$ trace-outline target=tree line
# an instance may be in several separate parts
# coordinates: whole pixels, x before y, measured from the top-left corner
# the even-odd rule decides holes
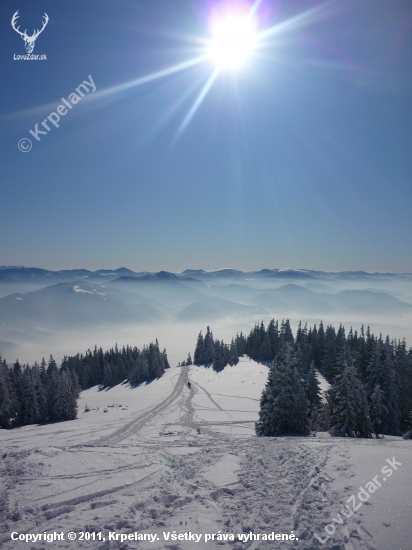
[[[5,360],[0,361],[0,428],[8,428],[18,425],[24,425],[52,421],[71,420],[77,418],[77,400],[80,394],[80,388],[77,375],[69,370],[58,367],[54,359],[51,355],[48,363],[43,359],[39,366],[36,361],[32,367],[27,364],[22,366],[17,360],[10,369]]]
[[[116,346],[106,351],[96,346],[93,351],[89,350],[83,355],[65,356],[59,368],[52,355],[47,363],[44,358],[39,365],[36,361],[32,367],[28,364],[21,365],[18,359],[10,369],[6,361],[0,358],[0,428],[9,428],[14,426],[54,421],[71,420],[77,418],[77,402],[81,390],[97,385],[108,387],[127,381],[135,386],[147,380],[161,377],[169,365],[166,350],[161,351],[157,340],[140,350],[136,347],[127,346],[120,349]]]
[[[201,330],[198,336],[194,354],[193,363],[196,365],[212,365],[215,370],[219,370],[223,368],[227,365],[236,365],[239,361],[239,355],[237,341],[233,338],[229,346],[222,341],[213,338],[213,333],[208,325],[204,338]],[[189,354],[188,359],[191,359]]]
[[[253,359],[270,365],[268,380],[261,397],[259,421],[256,426],[256,434],[261,435],[274,435],[288,433],[307,433],[311,430],[328,430],[333,435],[357,437],[368,437],[372,434],[400,435],[412,428],[412,349],[407,349],[405,341],[397,341],[372,334],[369,327],[360,329],[359,333],[351,328],[347,334],[343,325],[336,330],[331,324],[324,328],[323,323],[309,327],[300,322],[295,337],[288,320],[279,321],[271,320],[266,328],[263,322],[256,324],[247,336],[237,334],[230,346],[223,344],[226,353],[234,347],[232,356],[247,355]],[[209,326],[205,337],[199,334],[194,359],[195,364],[216,364],[212,333]],[[331,387],[322,396],[315,371],[320,371]],[[231,362],[226,354],[226,364]]]

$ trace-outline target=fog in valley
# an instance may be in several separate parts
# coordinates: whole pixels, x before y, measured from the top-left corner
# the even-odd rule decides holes
[[[300,320],[310,326],[322,320],[324,326],[332,324],[337,328],[341,322],[347,330],[370,326],[373,333],[412,342],[412,274],[350,272],[333,273],[307,270],[267,269],[254,272],[245,272],[229,269],[207,272],[200,269],[174,273],[163,271],[157,273],[135,272],[125,268],[92,272],[84,269],[53,271],[36,268],[2,266],[0,270],[0,353],[10,364],[16,360],[32,363],[52,354],[59,362],[64,355],[82,353],[96,345],[106,350],[116,344],[141,347],[158,338],[161,348],[166,347],[171,366],[185,359],[189,350],[192,354],[198,333],[209,324],[216,338],[229,342],[239,331],[248,334],[256,322],[288,318],[294,330]]]

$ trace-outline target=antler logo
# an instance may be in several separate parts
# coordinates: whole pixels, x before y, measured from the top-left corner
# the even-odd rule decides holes
[[[25,43],[25,49],[28,54],[32,53],[35,45],[35,41],[46,26],[48,22],[49,18],[45,12],[44,17],[43,25],[41,29],[34,30],[32,36],[27,36],[27,28],[24,32],[20,32],[19,27],[16,27],[16,22],[19,16],[17,10],[12,17],[11,24],[14,30],[19,34],[20,34]]]

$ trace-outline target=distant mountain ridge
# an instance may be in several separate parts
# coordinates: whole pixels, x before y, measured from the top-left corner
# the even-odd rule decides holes
[[[228,277],[241,278],[245,276],[264,277],[301,278],[374,278],[397,277],[412,277],[412,273],[371,272],[359,271],[342,271],[334,272],[304,269],[278,268],[271,269],[265,268],[255,271],[244,271],[228,268],[208,271],[201,269],[187,269],[180,273],[176,273],[164,270],[157,272],[152,272],[146,271],[136,272],[128,268],[122,267],[111,270],[109,269],[101,269],[94,271],[81,268],[80,269],[62,270],[57,271],[34,267],[16,266],[10,266],[4,265],[0,267],[0,272],[7,272],[7,276],[19,280],[25,277],[30,278],[52,277],[56,278],[79,277],[126,276],[137,277],[153,276],[159,279],[190,277],[223,278]]]
[[[18,327],[21,334],[28,329],[58,330],[130,324],[148,324],[158,322],[192,322],[231,318],[239,321],[266,316],[281,317],[290,315],[326,318],[335,315],[352,315],[368,322],[372,316],[412,315],[412,274],[404,274],[353,272],[331,272],[285,269],[264,269],[248,272],[227,268],[219,270],[188,269],[179,274],[164,270],[156,272],[136,272],[124,267],[113,270],[101,269],[94,271],[79,269],[54,271],[31,267],[1,266],[0,271],[0,341],[13,343],[9,335]]]

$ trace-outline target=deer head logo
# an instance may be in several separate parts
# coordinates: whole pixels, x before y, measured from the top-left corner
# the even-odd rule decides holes
[[[14,30],[19,34],[20,34],[25,43],[25,49],[28,54],[32,53],[35,45],[35,41],[46,26],[48,22],[49,18],[45,12],[44,17],[43,25],[41,29],[34,30],[32,35],[30,36],[27,35],[27,28],[24,32],[20,32],[19,27],[16,27],[16,22],[19,16],[17,10],[12,17],[11,24]]]

